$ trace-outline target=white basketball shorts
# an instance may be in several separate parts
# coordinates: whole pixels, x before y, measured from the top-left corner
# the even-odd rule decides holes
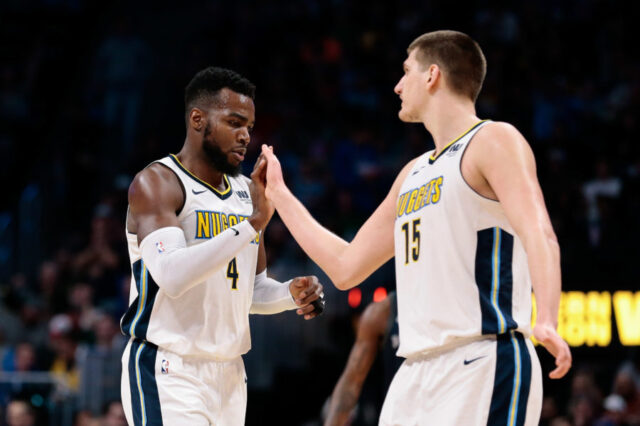
[[[531,426],[538,425],[542,403],[542,380],[540,364],[532,342],[519,333],[511,332],[505,335],[478,340],[435,354],[408,358],[399,369],[390,385],[381,413],[379,425],[404,425],[472,426],[477,425]]]
[[[181,425],[207,426],[212,425],[244,425],[247,399],[246,376],[243,362],[241,357],[225,362],[186,358],[139,339],[131,339],[126,347],[122,357],[123,369],[121,385],[122,402],[128,423],[136,426]]]

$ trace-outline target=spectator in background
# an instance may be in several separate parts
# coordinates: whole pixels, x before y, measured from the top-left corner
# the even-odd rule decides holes
[[[114,400],[104,405],[102,421],[103,426],[127,426],[127,424],[122,404],[119,400]]]
[[[578,395],[571,401],[569,409],[572,421],[572,426],[591,426],[596,417],[596,413],[595,410],[599,407],[598,404],[587,395]]]
[[[120,260],[116,251],[113,246],[114,230],[113,220],[110,217],[100,214],[92,219],[90,242],[75,258],[73,264],[74,270],[77,275],[83,277],[87,277],[97,285],[103,281],[112,282],[113,274],[118,268]]]
[[[71,310],[69,313],[72,317],[75,324],[77,324],[81,332],[86,333],[90,332],[93,328],[94,324],[98,321],[101,314],[98,309],[94,306],[93,299],[93,290],[91,286],[83,282],[77,283],[70,289],[68,299],[69,306]]]
[[[58,314],[51,318],[49,323],[50,337],[50,345],[54,354],[54,358],[49,371],[60,379],[61,384],[58,388],[56,393],[58,398],[65,398],[70,392],[74,394],[78,392],[80,380],[80,374],[77,361],[78,355],[77,353],[78,345],[74,335],[74,327],[71,318],[65,314]]]
[[[27,402],[23,400],[13,400],[7,405],[6,416],[7,426],[36,426],[36,413],[32,406]]]
[[[616,426],[623,425],[624,418],[624,414],[627,408],[625,400],[620,395],[613,394],[605,398],[603,406],[604,412],[600,418],[594,422],[594,426]]]
[[[38,370],[35,347],[30,342],[21,342],[14,347],[8,349],[2,361],[2,371],[9,373],[27,373]],[[35,393],[43,396],[47,395],[49,391],[48,385],[35,383],[23,382],[19,380],[8,382],[0,383],[0,404],[5,404],[14,398],[31,398]]]
[[[119,331],[118,326],[114,318],[109,315],[102,313],[97,318],[93,325],[93,331],[95,338],[94,344],[89,347],[81,366],[81,379],[79,397],[79,404],[81,408],[89,410],[94,414],[99,414],[106,401],[116,400],[120,398],[121,355],[127,342],[123,335]]]
[[[622,397],[626,405],[626,408],[622,414],[623,422],[632,425],[640,425],[640,392],[637,387],[632,374],[627,370],[620,370],[615,377],[613,389],[613,393]]]

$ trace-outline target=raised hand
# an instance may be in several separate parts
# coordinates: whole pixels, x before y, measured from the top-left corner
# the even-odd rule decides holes
[[[286,190],[287,188],[283,177],[281,165],[278,159],[273,152],[273,147],[262,144],[262,154],[267,161],[266,180],[265,193],[267,198],[271,200],[276,199],[277,191]]]
[[[555,328],[549,325],[540,324],[536,324],[533,331],[533,335],[555,358],[556,368],[548,374],[551,379],[558,379],[564,377],[571,367],[572,361],[572,356],[568,344],[560,337]]]
[[[274,212],[273,204],[268,200],[265,194],[265,189],[267,166],[267,162],[262,153],[258,158],[251,174],[250,192],[253,205],[253,213],[248,219],[256,231],[259,231],[264,229],[270,220]]]

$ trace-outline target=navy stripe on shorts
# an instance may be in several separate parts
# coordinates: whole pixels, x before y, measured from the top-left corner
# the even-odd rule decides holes
[[[497,353],[494,386],[487,425],[493,425],[519,426],[524,425],[531,381],[531,360],[524,336],[517,332],[512,332],[498,336],[497,343]]]
[[[157,348],[154,344],[137,339],[132,339],[128,367],[131,396],[131,403],[134,422],[134,426],[160,426],[163,424],[157,385],[155,375],[155,368]]]

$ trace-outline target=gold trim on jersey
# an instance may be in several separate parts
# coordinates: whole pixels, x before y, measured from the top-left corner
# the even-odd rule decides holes
[[[193,178],[200,183],[218,194],[222,196],[226,195],[231,189],[230,183],[226,174],[223,174],[223,178],[227,186],[226,190],[220,191],[198,177],[187,169],[174,154],[169,154],[172,159],[179,165],[181,169]]]
[[[490,120],[486,119],[482,120],[475,124],[470,128],[458,137],[446,145],[434,158],[433,153],[429,158],[432,162],[436,160],[438,158],[452,145],[458,141],[469,133],[479,125]]]

